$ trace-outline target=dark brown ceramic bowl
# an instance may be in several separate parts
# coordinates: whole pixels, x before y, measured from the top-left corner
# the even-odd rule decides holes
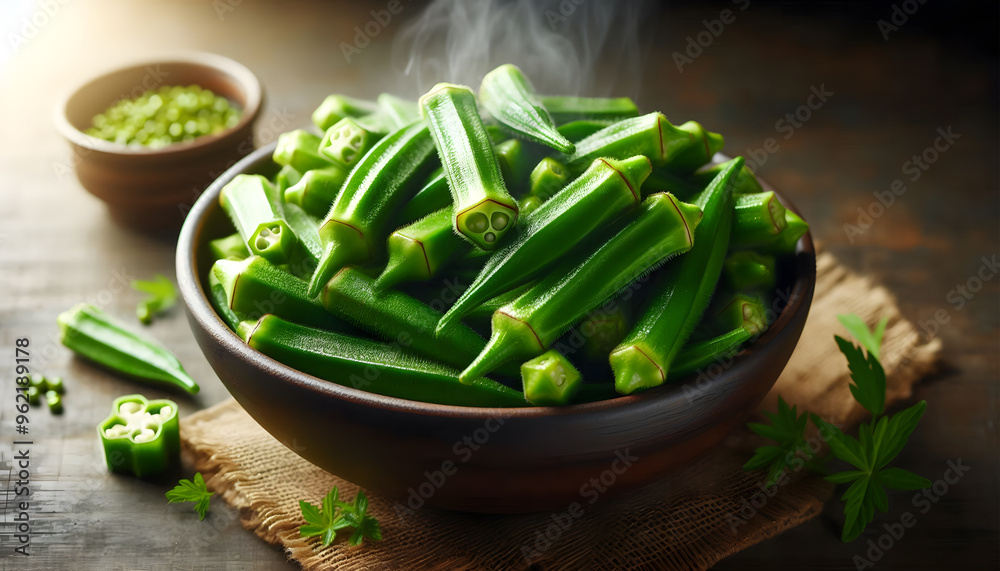
[[[647,483],[717,444],[726,433],[741,423],[770,389],[790,357],[803,328],[815,286],[815,254],[809,234],[800,241],[783,287],[789,300],[770,329],[737,357],[729,368],[701,380],[690,380],[611,400],[562,408],[489,409],[436,405],[382,396],[325,381],[295,370],[251,349],[220,320],[205,294],[205,282],[212,260],[207,251],[207,241],[233,232],[217,201],[220,189],[238,173],[271,175],[278,170],[269,157],[273,147],[260,149],[221,176],[196,203],[181,231],[177,251],[177,278],[195,336],[209,362],[237,401],[271,434],[307,460],[366,489],[392,496],[415,507],[423,504],[472,512],[522,512],[565,509],[587,491],[580,487],[596,476],[615,481],[608,494],[617,494]],[[619,456],[635,457],[627,468]]]
[[[73,165],[80,183],[92,194],[107,203],[111,217],[128,228],[151,232],[177,230],[193,202],[209,184],[254,149],[253,126],[260,114],[263,102],[263,91],[259,81],[245,66],[222,56],[204,53],[188,53],[117,69],[91,80],[73,91],[60,107],[56,115],[56,126],[71,145]],[[163,86],[196,84],[228,98],[244,111],[237,125],[219,134],[199,137],[190,142],[173,144],[158,149],[134,148],[85,135],[94,117],[122,98],[134,98],[149,90]]]

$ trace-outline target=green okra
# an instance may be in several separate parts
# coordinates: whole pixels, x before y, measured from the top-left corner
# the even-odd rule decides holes
[[[683,378],[720,360],[735,354],[745,343],[753,338],[754,334],[744,327],[737,327],[732,330],[710,339],[693,343],[686,344],[674,361],[668,374],[668,380],[672,381]]]
[[[62,397],[59,393],[50,390],[46,392],[45,397],[50,412],[54,414],[61,414],[63,411]]]
[[[65,386],[63,378],[58,376],[53,377],[47,377],[46,382],[48,390],[53,391],[60,395],[65,393]]]
[[[318,148],[320,153],[329,160],[349,171],[359,159],[370,150],[384,134],[370,131],[361,126],[353,118],[344,118],[325,131]]]
[[[566,167],[558,161],[550,157],[546,157],[539,162],[530,173],[529,180],[529,191],[532,196],[536,196],[544,202],[568,184],[572,178],[570,173]]]
[[[309,295],[315,296],[336,272],[345,265],[367,263],[382,251],[389,232],[387,225],[392,214],[413,196],[432,164],[435,146],[425,122],[417,122],[392,133],[379,141],[361,160],[352,171],[320,227],[320,237],[324,245],[324,252],[309,284]]]
[[[454,229],[474,244],[486,250],[495,249],[501,242],[504,235],[515,227],[518,216],[517,204],[507,191],[491,141],[481,121],[473,93],[468,87],[442,83],[433,88],[420,99],[421,110],[428,122],[454,202]]]
[[[302,177],[302,173],[297,170],[293,167],[289,165],[284,165],[275,176],[274,186],[275,186],[279,196],[283,196],[286,190],[300,181]]]
[[[327,167],[306,172],[295,184],[287,188],[283,194],[285,203],[297,205],[310,214],[317,217],[325,216],[346,181],[349,171],[341,166],[332,164]]]
[[[752,250],[743,250],[729,253],[723,264],[722,277],[724,282],[734,291],[760,291],[764,292],[773,291],[776,285],[776,258],[772,255],[762,254]]]
[[[561,160],[571,172],[578,173],[587,167],[595,158],[608,157],[620,159],[639,154],[647,156],[655,167],[660,167],[669,172],[690,172],[708,161],[722,146],[722,137],[714,133],[709,133],[692,121],[679,127],[672,125],[662,113],[655,112],[615,123],[578,142],[574,153],[563,156]]]
[[[718,331],[725,331],[742,328],[754,335],[758,335],[764,332],[768,326],[766,309],[760,298],[754,295],[742,293],[727,293],[713,303],[706,318],[713,328]]]
[[[519,68],[511,64],[503,64],[485,75],[481,84],[479,94],[482,105],[497,121],[520,136],[553,148],[564,153],[572,153],[576,147],[556,130],[553,120],[535,92],[530,83]]]
[[[214,271],[209,271],[208,276],[208,296],[214,309],[219,317],[231,330],[236,331],[239,323],[247,318],[244,314],[236,312],[230,307],[225,287],[221,284]]]
[[[275,263],[282,263],[288,260],[297,244],[298,239],[282,218],[281,204],[277,197],[275,188],[263,176],[240,174],[224,186],[220,194],[220,204],[226,212],[249,249],[253,254],[265,257]]]
[[[299,129],[280,134],[272,157],[275,163],[284,166],[291,166],[303,174],[310,170],[329,167],[334,163],[320,153],[319,149],[321,142],[321,137],[302,129]]]
[[[533,195],[528,195],[518,200],[519,213],[520,211],[522,218],[527,216],[536,210],[543,204],[543,200],[537,196]]]
[[[446,313],[438,327],[438,331],[445,331],[450,324],[456,323],[472,308],[534,277],[571,250],[594,231],[603,227],[621,215],[636,208],[639,203],[638,189],[652,167],[644,156],[636,156],[625,160],[597,159],[587,171],[543,204],[516,229],[512,240],[494,252],[472,284]]]
[[[734,215],[733,226],[730,238],[730,248],[737,249],[755,248],[769,244],[775,241],[780,234],[787,226],[785,215],[786,210],[772,191],[762,193],[744,194],[735,197]]]
[[[318,233],[319,229],[318,221],[307,213],[296,204],[286,203],[283,209],[284,214],[283,218],[299,240],[299,247],[289,262],[291,273],[301,277],[309,277],[314,270],[323,252],[323,247]]]
[[[582,349],[586,358],[591,361],[606,361],[611,351],[622,341],[629,330],[630,322],[624,304],[617,303],[606,310],[600,309],[592,313],[581,323],[576,328],[584,339]]]
[[[38,387],[34,386],[29,386],[27,390],[27,397],[30,405],[35,406],[39,405],[41,401],[41,396],[42,394]]]
[[[538,406],[559,406],[567,404],[579,389],[582,383],[582,376],[566,357],[557,351],[550,349],[541,355],[525,362],[521,366],[521,374],[524,397],[529,403]]]
[[[437,275],[440,269],[459,256],[471,249],[469,243],[455,234],[452,227],[453,209],[449,206],[395,231],[388,237],[388,263],[375,283],[376,290],[382,291],[403,282],[428,280]]]
[[[702,209],[704,216],[695,232],[693,249],[665,269],[660,282],[655,284],[652,298],[627,336],[611,354],[609,359],[615,378],[615,386],[618,393],[627,394],[662,384],[669,374],[671,364],[699,321],[718,282],[729,239],[733,211],[732,180],[745,161],[739,156],[730,163],[708,187],[694,198],[693,204]]]
[[[168,350],[144,336],[127,329],[100,309],[90,304],[80,304],[59,315],[57,319],[61,333],[61,342],[74,352],[113,371],[131,378],[162,386],[180,389],[190,394],[199,392],[199,386],[186,372],[178,360]]]
[[[703,214],[699,207],[677,201],[671,194],[656,194],[646,199],[640,206],[638,214],[594,251],[571,257],[556,265],[531,288],[515,300],[493,314],[491,338],[482,353],[461,374],[461,378],[478,378],[511,359],[527,358],[543,353],[561,335],[614,294],[671,257],[689,250]]]
[[[571,141],[575,143],[609,126],[612,122],[597,120],[576,120],[561,125],[557,128],[558,132]]]
[[[423,185],[401,210],[399,218],[404,224],[416,221],[444,208],[452,206],[453,201],[443,169],[439,167],[433,171],[429,177],[424,181]]]
[[[210,241],[209,244],[210,252],[214,259],[244,259],[250,255],[246,243],[238,232],[228,236]]]
[[[485,345],[485,341],[478,333],[464,326],[454,328],[441,336],[434,336],[434,328],[441,314],[418,300],[402,292],[391,290],[380,293],[376,292],[374,281],[358,269],[349,266],[340,270],[323,289],[322,303],[328,312],[360,329],[386,341],[399,343],[412,353],[426,357],[435,361],[457,367],[464,367],[476,357]]]
[[[467,384],[459,382],[456,370],[406,353],[397,345],[388,345],[333,332],[325,331],[292,323],[273,315],[265,315],[255,322],[245,322],[240,325],[241,335],[252,348],[302,372],[345,386],[387,396],[446,405],[496,407],[510,407],[525,406],[526,402],[522,393],[486,378],[476,379]]]
[[[740,170],[733,183],[733,195],[760,193],[765,192],[753,171],[745,164]],[[726,163],[722,162],[702,166],[692,173],[689,178],[699,186],[699,190],[705,188],[725,167]]]
[[[754,248],[763,253],[768,253],[776,255],[786,255],[794,253],[800,238],[806,234],[809,229],[809,225],[793,211],[786,209],[785,214],[786,226],[773,241],[767,244]]]
[[[628,97],[611,98],[560,96],[541,96],[541,103],[546,108],[556,124],[561,126],[574,121],[589,120],[614,122],[639,116],[638,106]]]
[[[509,189],[516,194],[520,195],[527,184],[529,171],[527,158],[523,143],[517,139],[508,139],[494,146],[494,151],[497,157],[505,183]]]
[[[346,324],[326,311],[318,298],[308,295],[306,282],[271,264],[261,257],[252,257],[242,261],[217,260],[211,270],[222,287],[228,307],[237,314],[252,319],[271,313],[293,322],[330,330],[349,331]]]
[[[397,130],[414,122],[420,120],[420,112],[418,104],[413,101],[403,99],[388,93],[383,93],[378,96],[377,101],[380,110],[387,118],[388,123],[393,130]]]
[[[535,284],[537,280],[531,280],[499,295],[487,301],[472,309],[466,316],[467,319],[477,325],[484,323],[488,328],[490,319],[495,312],[504,306],[518,298]]]
[[[704,166],[689,174],[678,174],[670,172],[663,168],[655,168],[644,184],[642,189],[644,195],[656,192],[671,192],[683,200],[688,200],[698,193],[704,190],[725,167],[727,163],[715,163]],[[745,164],[734,180],[732,192],[734,196],[764,192],[754,173]]]
[[[312,121],[320,130],[325,131],[345,117],[358,118],[369,115],[379,110],[379,105],[373,102],[338,94],[334,94],[327,97],[313,113],[311,117]]]

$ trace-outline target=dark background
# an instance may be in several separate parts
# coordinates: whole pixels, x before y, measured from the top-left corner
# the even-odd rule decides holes
[[[998,127],[997,2],[928,0],[885,40],[876,24],[905,2],[751,2],[682,72],[671,58],[733,2],[671,2],[652,6],[642,21],[643,71],[638,92],[620,92],[620,83],[595,85],[595,91],[633,95],[644,109],[661,109],[676,123],[693,118],[727,137],[726,153],[750,155],[773,137],[779,148],[758,165],[758,172],[800,207],[818,241],[853,270],[873,277],[897,295],[904,315],[944,342],[941,369],[916,387],[913,400],[926,399],[929,409],[897,464],[933,480],[941,479],[952,460],[972,467],[875,565],[877,569],[996,569],[1000,563],[997,424],[1000,371],[1000,276],[993,274],[959,310],[952,293],[1000,252],[1000,197]],[[412,95],[417,87],[393,66],[391,40],[419,12],[420,2],[404,2],[404,12],[349,63],[339,48],[387,2],[223,1],[177,0],[63,2],[34,36],[13,51],[6,40],[39,6],[30,2],[6,5],[0,21],[0,218],[0,346],[11,347],[16,336],[50,339],[56,314],[107,286],[110,274],[121,267],[140,277],[173,272],[173,242],[133,234],[111,224],[100,204],[65,173],[69,152],[52,127],[51,116],[62,94],[96,73],[169,50],[190,49],[220,53],[247,64],[262,80],[268,93],[267,111],[258,126],[260,145],[273,141],[278,132],[306,125],[312,109],[331,91],[371,97],[388,88]],[[234,514],[219,501],[212,504],[216,521],[199,528],[162,500],[163,487],[105,475],[92,429],[106,414],[111,400],[135,387],[97,371],[62,352],[47,363],[47,371],[67,378],[66,414],[58,419],[37,413],[38,556],[27,562],[30,568],[148,568],[170,561],[179,568],[268,569],[281,566],[285,556],[241,529]],[[878,514],[870,532],[852,544],[840,543],[841,504],[832,500],[819,518],[721,562],[719,569],[854,569],[853,558],[912,506],[908,492],[891,496],[889,514]],[[197,399],[181,404],[184,415],[229,397],[195,346],[182,312],[176,311],[157,325],[157,337],[174,351],[204,389]],[[849,236],[843,225],[858,223],[858,208],[868,209],[895,179],[908,179],[903,166],[949,128],[961,136],[860,235]],[[834,93],[788,140],[775,123],[807,101],[812,86]],[[138,296],[127,292],[112,299],[108,311],[129,316]],[[12,419],[5,406],[0,412],[0,437],[10,439]],[[603,58],[597,73],[609,72],[619,63]],[[4,552],[0,567],[22,567]],[[607,3],[585,0],[580,10]],[[0,388],[8,395],[11,381],[3,377]],[[931,327],[937,313],[948,320]]]

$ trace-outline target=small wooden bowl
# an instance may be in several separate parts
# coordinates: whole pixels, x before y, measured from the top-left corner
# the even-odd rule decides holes
[[[768,331],[736,357],[729,368],[700,379],[695,378],[612,400],[560,408],[491,409],[437,405],[383,396],[332,383],[295,370],[248,347],[218,317],[205,293],[207,274],[212,263],[207,241],[232,233],[231,225],[218,203],[220,189],[239,173],[274,174],[278,167],[271,162],[272,145],[245,158],[216,181],[196,203],[181,231],[177,249],[177,278],[195,337],[214,370],[244,409],[273,436],[307,460],[370,491],[388,495],[413,508],[424,505],[471,512],[514,513],[563,509],[582,498],[584,484],[596,477],[615,482],[601,496],[618,494],[653,481],[717,444],[731,430],[742,423],[776,381],[799,339],[812,298],[816,275],[814,247],[808,233],[800,242],[783,287],[789,301]]]
[[[126,67],[107,73],[89,81],[71,93],[59,108],[55,120],[57,128],[70,144],[77,178],[87,191],[107,203],[111,217],[126,227],[146,232],[176,231],[195,200],[211,182],[254,149],[253,127],[261,112],[264,96],[260,82],[246,66],[221,56],[204,53],[189,53]],[[134,98],[148,90],[167,85],[193,85],[206,88],[235,102],[243,111],[239,124],[218,134],[201,136],[189,142],[172,144],[158,149],[134,148],[85,135],[94,117],[122,98]]]

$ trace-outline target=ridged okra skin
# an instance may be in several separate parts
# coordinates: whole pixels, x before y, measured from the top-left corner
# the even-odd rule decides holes
[[[443,83],[437,85],[420,99],[421,110],[429,125],[453,199],[455,230],[474,244],[486,250],[493,250],[500,244],[504,235],[514,227],[518,217],[517,204],[506,189],[499,164],[493,150],[493,144],[481,121],[473,93],[468,87]]]
[[[606,124],[639,116],[639,111],[635,103],[629,97],[610,98],[561,96],[542,96],[541,101],[557,125],[561,126],[576,121],[600,121]]]
[[[485,345],[485,339],[468,327],[462,326],[451,329],[447,334],[435,337],[434,328],[441,314],[413,297],[395,290],[377,294],[374,281],[358,269],[348,266],[339,271],[324,288],[321,298],[323,305],[328,312],[360,329],[386,341],[400,343],[409,351],[441,363],[463,368],[476,357]]]
[[[334,163],[320,153],[321,138],[310,132],[300,129],[280,134],[272,158],[277,163],[284,166],[290,166],[303,174],[310,170],[328,167]]]
[[[695,197],[693,204],[701,208],[705,215],[694,234],[694,248],[668,267],[652,287],[656,288],[650,301],[627,336],[612,353],[609,360],[614,373],[616,390],[623,395],[662,384],[668,377],[671,365],[677,354],[687,341],[705,309],[719,279],[728,244],[733,210],[732,179],[744,162],[742,158],[732,160],[707,189]]]
[[[211,270],[224,292],[228,307],[238,315],[255,319],[266,313],[272,313],[294,322],[330,330],[351,331],[349,326],[324,310],[323,306],[316,297],[308,295],[306,282],[271,264],[265,259],[254,256],[242,261],[217,260]]]
[[[550,350],[541,355],[525,362],[521,366],[521,374],[523,390],[526,400],[530,403],[537,406],[559,406],[568,404],[580,387],[583,379],[580,373],[565,356],[554,350]]]
[[[785,216],[786,226],[772,242],[759,246],[755,249],[763,253],[767,253],[777,255],[786,255],[794,253],[799,239],[807,233],[809,229],[809,225],[800,217],[795,212],[786,209]]]
[[[397,345],[388,345],[368,340],[291,323],[273,315],[265,315],[255,322],[247,321],[240,324],[240,333],[250,347],[295,369],[338,384],[382,395],[424,402],[449,405],[492,407],[514,407],[527,405],[522,393],[486,378],[474,379],[468,384],[459,382],[456,370],[414,356],[404,351]]]
[[[751,250],[744,250],[730,253],[724,261],[722,275],[723,281],[734,291],[751,291],[768,292],[773,291],[777,283],[776,264],[775,256],[756,252]]]
[[[284,263],[290,258],[298,241],[294,233],[283,219],[281,205],[274,188],[267,179],[259,175],[248,175],[242,174],[237,176],[224,187],[220,194],[220,203],[249,249],[253,254],[262,256],[276,263]]]
[[[449,206],[395,231],[388,237],[388,263],[375,283],[376,290],[383,291],[400,283],[414,281],[426,281],[436,276],[441,268],[472,248],[469,243],[454,233],[452,226],[453,216],[453,209]]]
[[[320,227],[320,237],[324,246],[323,255],[309,284],[309,294],[314,297],[341,267],[351,264],[361,264],[369,261],[382,252],[389,232],[387,226],[394,212],[411,198],[432,166],[435,146],[425,122],[415,122],[382,138],[361,160],[352,171]]]
[[[774,242],[787,226],[785,214],[786,210],[772,191],[762,193],[744,194],[735,197],[734,216],[732,232],[730,238],[730,248],[737,249],[756,248]]]
[[[557,338],[616,292],[672,256],[685,252],[692,247],[694,233],[702,218],[702,211],[696,206],[679,202],[670,194],[658,194],[647,198],[641,205],[637,216],[590,254],[570,257],[557,265],[525,293],[496,312],[492,320],[492,333],[488,345],[473,363],[463,371],[462,377],[477,378],[509,360],[531,357],[543,353]]]
[[[550,198],[569,183],[572,178],[571,174],[564,164],[550,157],[545,157],[533,169],[529,176],[529,191],[531,195],[537,197],[544,202]]]
[[[495,119],[521,137],[540,143],[565,153],[573,153],[575,145],[557,131],[552,118],[541,102],[534,89],[519,68],[511,64],[504,64],[485,74],[480,87],[480,102]]]
[[[560,133],[569,140],[575,143],[609,126],[613,122],[594,120],[578,120],[560,125],[557,129]]]
[[[357,118],[369,115],[380,109],[375,102],[359,99],[344,95],[332,94],[327,97],[313,113],[311,117],[312,121],[320,130],[325,131],[345,117]]]
[[[445,330],[476,306],[530,279],[558,260],[594,232],[639,205],[639,187],[652,168],[645,156],[635,156],[625,160],[597,159],[587,171],[540,206],[529,216],[524,218],[509,242],[494,252],[472,284],[446,313],[438,327],[439,332]]]
[[[722,149],[723,143],[721,135],[707,132],[696,122],[688,122],[678,127],[671,124],[662,113],[654,112],[645,115],[617,122],[577,142],[575,153],[561,156],[561,160],[571,172],[579,173],[596,158],[607,157],[620,159],[639,154],[647,156],[655,166],[670,172],[689,173],[708,162],[715,153]]]
[[[176,357],[163,347],[142,335],[133,332],[98,308],[90,304],[82,303],[60,314],[57,319],[63,345],[80,355],[115,372],[149,383],[179,389],[193,395],[199,391],[199,386],[186,372]]]
[[[283,191],[283,196],[286,203],[297,205],[314,217],[323,217],[327,213],[347,178],[349,171],[341,166],[332,164],[327,167],[306,172],[297,182]]]

